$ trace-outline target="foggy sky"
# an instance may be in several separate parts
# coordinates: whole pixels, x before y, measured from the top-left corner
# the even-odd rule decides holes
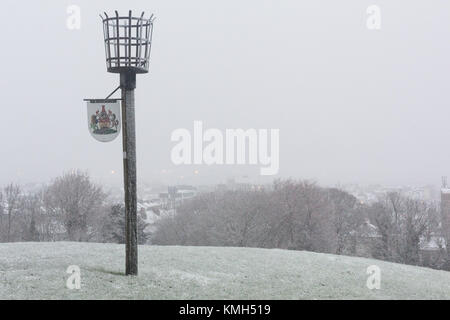
[[[450,4],[444,1],[312,1],[240,1],[236,0],[218,1],[11,1],[2,1],[1,20],[1,136],[0,185],[13,181],[20,183],[43,182],[74,168],[85,170],[102,183],[120,184],[122,180],[122,162],[121,139],[105,144],[94,141],[87,129],[85,98],[104,98],[118,86],[119,76],[106,72],[101,21],[98,15],[104,11],[111,13],[116,9],[123,13],[130,9],[154,13],[156,17],[149,75],[138,75],[136,94],[138,177],[139,181],[175,183],[219,183],[229,178],[247,176],[259,180],[259,166],[174,166],[170,161],[171,132],[179,127],[193,130],[193,122],[200,119],[206,128],[280,129],[280,169],[278,177],[309,178],[324,183],[438,184],[442,175],[450,175],[449,122]],[[373,4],[381,6],[381,30],[371,31],[366,28],[366,8]],[[81,30],[68,30],[66,8],[73,3],[81,7]]]

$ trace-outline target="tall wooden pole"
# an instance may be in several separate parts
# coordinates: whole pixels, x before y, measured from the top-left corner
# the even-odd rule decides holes
[[[125,206],[126,228],[126,275],[138,275],[137,216],[137,196],[136,161],[136,144],[135,121],[135,111],[134,90],[136,86],[136,74],[132,72],[125,72],[120,74],[120,85],[122,93],[122,97],[123,153],[124,175]]]

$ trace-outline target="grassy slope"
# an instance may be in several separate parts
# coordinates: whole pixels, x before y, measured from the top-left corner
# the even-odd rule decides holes
[[[0,244],[0,299],[425,299],[450,298],[450,272],[446,272],[367,259],[306,252],[240,248],[140,246],[140,275],[136,277],[123,277],[124,247],[120,245],[77,243],[16,243],[12,244]],[[82,290],[68,290],[65,285],[67,277],[66,270],[69,265],[78,265],[81,269]],[[366,267],[374,264],[381,268],[381,290],[369,290],[366,286]]]

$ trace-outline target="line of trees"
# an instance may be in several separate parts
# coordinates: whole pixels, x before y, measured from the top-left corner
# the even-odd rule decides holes
[[[10,184],[0,190],[0,242],[39,241],[82,241],[101,242],[124,243],[124,232],[125,216],[123,204],[111,203],[107,200],[107,195],[100,186],[92,182],[87,173],[79,172],[71,172],[58,177],[49,185],[44,187],[37,192],[25,194],[19,185]],[[146,223],[139,217],[139,243],[145,243],[147,237],[144,231]]]
[[[184,204],[177,210],[177,214],[159,220],[151,239],[152,243],[162,245],[236,246],[243,247],[278,248],[372,257],[395,262],[441,268],[445,268],[445,255],[444,248],[434,251],[432,259],[424,260],[420,255],[421,241],[426,241],[436,234],[440,234],[441,218],[438,208],[435,204],[413,199],[406,198],[397,193],[390,193],[376,203],[369,205],[362,204],[353,196],[344,191],[334,188],[323,188],[309,181],[299,181],[287,180],[275,182],[271,188],[259,191],[220,191],[202,194]]]
[[[385,197],[370,205],[363,204],[347,192],[336,188],[323,188],[309,181],[280,180],[268,188],[260,190],[219,191],[200,194],[192,200],[183,203],[175,215],[168,215],[157,221],[150,236],[145,233],[146,222],[138,215],[138,239],[141,244],[146,243],[149,237],[152,244],[163,245],[226,246],[245,247],[277,248],[371,257],[401,263],[426,266],[450,270],[450,258],[440,235],[445,234],[439,208],[435,204],[405,197],[397,193],[388,193]],[[72,172],[57,178],[50,184],[33,193],[24,193],[18,185],[10,184],[0,190],[0,242],[35,241],[80,241],[124,243],[125,216],[123,204],[111,202],[100,186],[92,182],[86,173]],[[436,247],[426,258],[420,244],[433,238]]]

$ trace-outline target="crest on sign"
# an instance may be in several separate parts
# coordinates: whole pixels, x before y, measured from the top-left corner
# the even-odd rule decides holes
[[[97,140],[103,142],[109,142],[115,139],[119,135],[121,126],[120,109],[120,103],[116,100],[87,100],[87,106],[88,128],[91,135]]]

